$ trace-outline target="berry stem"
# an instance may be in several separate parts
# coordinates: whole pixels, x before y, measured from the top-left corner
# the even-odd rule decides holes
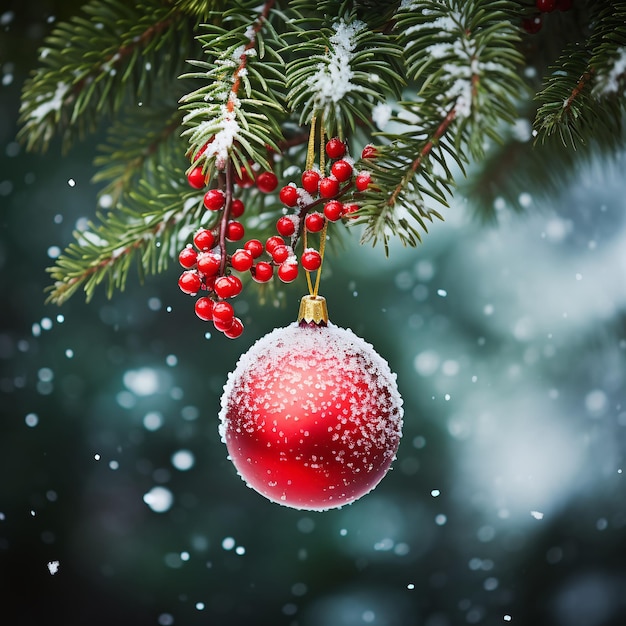
[[[230,161],[223,176],[221,173],[218,178],[220,188],[224,188],[225,198],[225,203],[219,225],[219,244],[221,259],[220,263],[219,276],[224,276],[228,257],[227,252],[226,237],[232,202],[233,188],[232,164]]]
[[[301,207],[298,213],[298,224],[295,232],[292,236],[291,246],[295,249],[301,235],[304,227],[304,221],[307,214],[317,206],[324,204],[333,199],[339,199],[354,186],[352,181],[351,181],[338,191],[336,195],[330,198],[325,198],[321,197],[314,200],[307,205]]]

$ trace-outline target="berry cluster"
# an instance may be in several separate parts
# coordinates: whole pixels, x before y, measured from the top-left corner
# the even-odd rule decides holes
[[[563,11],[567,11],[571,9],[573,5],[573,0],[535,0],[535,7],[538,13],[524,19],[522,23],[522,26],[527,33],[534,34],[541,30],[543,23],[543,14],[552,12],[556,10]]]
[[[265,283],[271,280],[275,273],[282,282],[289,283],[297,278],[300,266],[307,272],[315,272],[321,268],[323,257],[321,236],[327,223],[350,218],[359,208],[354,202],[343,203],[340,199],[351,191],[363,192],[371,183],[371,174],[366,171],[356,172],[343,141],[336,137],[326,141],[325,152],[329,160],[327,176],[318,169],[309,168],[301,174],[301,187],[292,182],[280,189],[278,196],[285,214],[276,221],[276,234],[269,237],[264,243],[258,239],[249,239],[229,255],[226,244],[243,241],[246,230],[239,219],[244,213],[245,208],[242,199],[232,197],[232,189],[212,188],[205,192],[203,200],[205,209],[216,214],[213,228],[201,228],[195,233],[192,243],[179,252],[179,261],[184,270],[177,283],[184,293],[194,296],[201,292],[206,292],[195,302],[195,312],[200,319],[213,322],[215,328],[230,338],[237,338],[243,331],[243,323],[235,315],[233,307],[228,301],[241,293],[243,285],[241,278],[232,272],[249,274],[256,283]],[[240,176],[233,175],[233,186],[243,188],[255,185],[262,193],[272,193],[278,187],[278,179],[272,171],[261,172],[253,178],[244,169]],[[320,233],[320,251],[306,246],[298,258],[294,250],[301,236],[308,233]],[[202,167],[196,165],[188,174],[188,182],[194,189],[203,189],[208,182]],[[373,146],[366,146],[361,158],[374,158],[376,154]]]

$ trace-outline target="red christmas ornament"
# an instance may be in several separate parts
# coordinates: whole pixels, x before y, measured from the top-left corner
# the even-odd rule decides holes
[[[402,425],[402,400],[398,393],[395,376],[384,359],[367,343],[349,330],[340,328],[328,322],[325,300],[319,296],[306,296],[302,302],[299,322],[273,331],[261,339],[240,359],[234,372],[230,374],[221,400],[220,433],[238,473],[248,485],[273,502],[298,509],[325,510],[349,504],[373,489],[389,470],[399,445]]]

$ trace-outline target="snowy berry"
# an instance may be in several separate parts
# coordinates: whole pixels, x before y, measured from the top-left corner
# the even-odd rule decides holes
[[[258,258],[264,251],[264,247],[261,241],[257,239],[251,239],[244,244],[244,249],[250,253],[254,259]]]
[[[306,229],[310,232],[315,233],[321,231],[324,225],[325,220],[323,215],[319,212],[315,212],[307,215],[305,219],[305,223]]]
[[[247,271],[252,267],[253,263],[253,257],[250,251],[243,249],[238,249],[231,257],[231,264],[232,268],[238,271],[242,272]]]
[[[339,191],[339,181],[333,176],[331,177],[325,177],[320,180],[319,187],[319,192],[321,197],[327,198],[331,198],[335,196]]]
[[[203,202],[206,209],[213,211],[217,211],[221,210],[224,206],[225,202],[225,198],[224,194],[221,190],[217,189],[211,189],[205,193]]]
[[[329,158],[336,159],[340,158],[344,156],[346,152],[346,147],[343,141],[339,137],[335,137],[328,140],[325,147],[326,153]]]
[[[278,271],[278,276],[280,280],[286,283],[289,283],[296,279],[298,274],[298,264],[290,261],[285,261],[279,266]]]
[[[196,315],[203,321],[210,321],[213,319],[212,314],[213,310],[214,302],[213,300],[207,297],[201,297],[196,301],[194,306]]]
[[[306,249],[302,254],[300,260],[303,268],[308,271],[315,271],[320,268],[322,261],[321,256],[319,252],[313,249]]]
[[[324,214],[327,219],[332,222],[339,220],[343,213],[343,207],[342,203],[336,200],[331,200],[325,204],[324,209]]]
[[[178,281],[178,285],[183,292],[190,295],[194,295],[200,290],[202,282],[197,272],[191,270],[187,270],[181,274]]]
[[[353,171],[352,165],[347,161],[342,159],[335,162],[331,167],[331,174],[340,182],[346,182],[351,178]]]
[[[252,277],[256,282],[263,283],[268,281],[272,278],[273,274],[273,266],[267,262],[261,261],[251,268]]]
[[[197,268],[202,274],[208,277],[216,275],[220,268],[221,262],[221,257],[212,253],[203,253],[198,254]]]
[[[226,229],[226,239],[231,242],[239,241],[244,237],[245,231],[243,224],[240,222],[232,220],[228,222]]]
[[[188,246],[179,252],[179,262],[181,266],[187,269],[191,269],[196,264],[197,258],[197,252],[190,246]]]
[[[318,171],[312,170],[308,170],[302,173],[302,186],[308,193],[313,194],[317,193],[319,187],[320,179],[320,175]]]
[[[208,251],[213,247],[214,243],[214,237],[213,233],[209,230],[205,229],[200,229],[194,236],[194,244],[198,250],[203,251]]]
[[[279,194],[279,198],[281,202],[285,205],[289,207],[295,207],[297,203],[298,199],[298,192],[297,188],[293,185],[287,185],[280,190]]]
[[[231,275],[228,276],[222,276],[216,279],[214,287],[215,293],[221,298],[225,299],[237,296],[242,292],[242,282],[238,277]]]
[[[371,159],[376,158],[377,154],[377,150],[376,149],[372,144],[369,144],[364,147],[362,151],[361,158],[366,159]]]
[[[187,175],[187,179],[190,186],[196,189],[200,189],[204,187],[206,183],[206,177],[201,167],[198,166],[192,169]]]
[[[284,217],[279,218],[276,225],[276,228],[279,234],[284,237],[288,237],[294,234],[295,230],[295,224],[292,218],[287,216],[282,216]]]
[[[265,250],[271,255],[275,247],[285,244],[284,240],[278,236],[272,236],[267,239],[265,246]]]
[[[272,259],[278,264],[282,263],[287,260],[292,253],[291,247],[284,245],[279,245],[274,248],[271,253]]]
[[[342,217],[353,219],[356,217],[354,214],[358,211],[359,207],[357,204],[348,204],[343,206],[343,210]]]
[[[355,181],[355,185],[358,191],[364,191],[369,185],[371,181],[371,176],[370,172],[366,171],[362,171],[356,176]]]
[[[278,184],[278,180],[276,175],[272,172],[263,172],[256,176],[256,184],[259,190],[264,193],[272,193],[276,188]]]

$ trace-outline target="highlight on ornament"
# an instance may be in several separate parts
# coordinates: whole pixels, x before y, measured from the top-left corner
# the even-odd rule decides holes
[[[260,339],[240,358],[234,371],[230,373],[221,399],[220,434],[238,473],[248,486],[273,502],[297,509],[322,511],[350,504],[375,488],[389,470],[397,452],[402,434],[403,402],[397,387],[396,377],[385,360],[369,344],[349,330],[334,325],[328,319],[325,299],[317,294],[303,297],[298,321],[284,328],[275,329]]]

